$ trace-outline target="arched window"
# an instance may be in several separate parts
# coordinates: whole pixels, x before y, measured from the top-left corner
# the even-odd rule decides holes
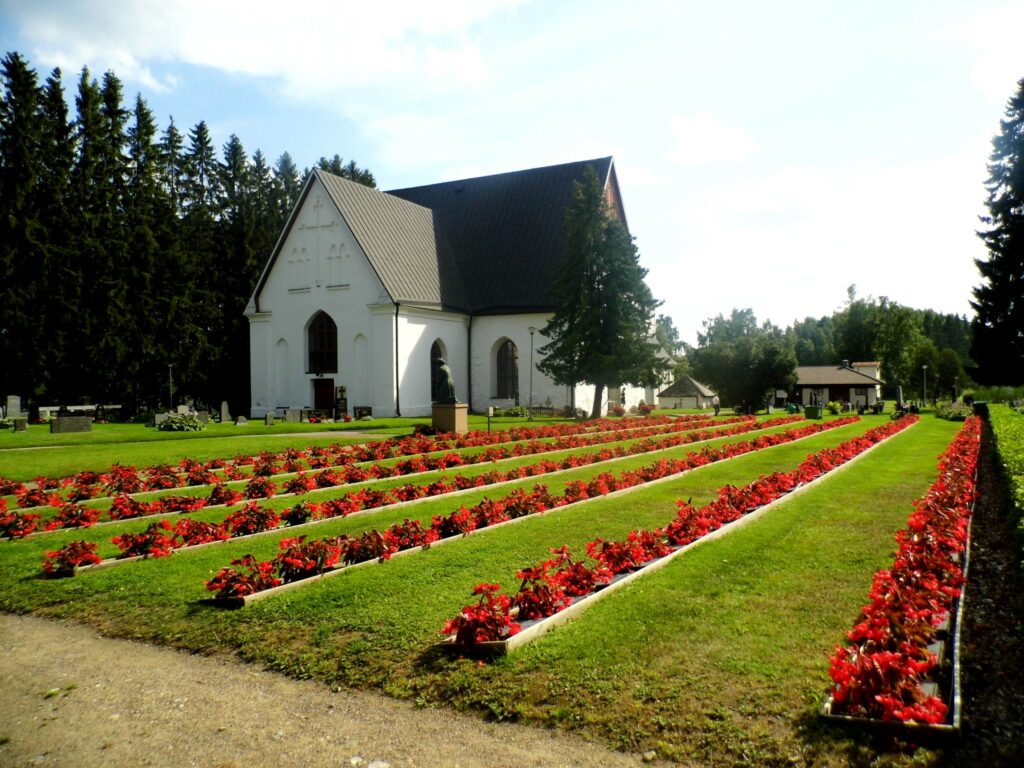
[[[314,316],[308,327],[308,373],[320,374],[325,373],[336,373],[338,369],[337,325],[325,312],[321,311]]]
[[[518,401],[518,386],[519,382],[518,365],[518,353],[516,345],[510,340],[505,340],[498,348],[496,358],[496,397],[502,399],[510,399],[514,398]]]

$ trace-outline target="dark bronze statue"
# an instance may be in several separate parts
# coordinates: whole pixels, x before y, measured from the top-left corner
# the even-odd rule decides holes
[[[451,369],[442,357],[437,357],[432,362],[432,402],[440,404],[452,404],[456,403],[454,382]]]

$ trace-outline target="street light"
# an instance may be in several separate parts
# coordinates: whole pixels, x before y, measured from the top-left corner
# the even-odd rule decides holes
[[[172,371],[173,365],[168,363],[168,392],[169,394],[168,411],[173,411],[173,386]]]
[[[531,325],[528,329],[530,336],[530,362],[529,385],[529,397],[528,420],[532,421],[532,404],[533,392],[532,388],[533,378],[533,370],[534,334],[537,329]]]
[[[927,365],[922,365],[923,387],[923,406],[926,406],[927,402],[926,372],[928,367]]]

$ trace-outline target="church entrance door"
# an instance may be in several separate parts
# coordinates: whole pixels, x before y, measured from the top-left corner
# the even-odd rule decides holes
[[[334,378],[319,378],[313,379],[314,399],[314,409],[333,412],[334,406]]]

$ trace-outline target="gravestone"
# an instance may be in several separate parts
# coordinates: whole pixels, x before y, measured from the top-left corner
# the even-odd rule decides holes
[[[266,413],[265,416],[265,426],[273,426],[275,422],[275,415],[272,413]]]
[[[301,409],[285,409],[284,420],[287,423],[300,423],[302,414]]]
[[[227,401],[222,401],[220,408],[220,415],[221,423],[227,423],[231,421],[231,417]]]
[[[14,432],[26,432],[28,427],[28,419],[24,417],[13,418]]]
[[[50,433],[67,433],[88,432],[92,432],[92,418],[87,416],[59,416],[50,421]]]
[[[209,424],[209,412],[204,410],[205,411],[199,411],[195,413],[195,415],[201,423],[205,424]]]
[[[6,399],[6,417],[12,419],[20,417],[22,415],[21,408],[21,403],[20,396],[14,395],[9,395]]]
[[[155,413],[154,416],[154,426],[157,426],[168,419],[170,415],[169,413]]]
[[[241,426],[247,425],[248,421],[246,417],[242,416],[238,416],[236,420],[236,425]]]
[[[176,411],[177,415],[188,415],[190,412],[190,407],[184,404],[177,406]]]

